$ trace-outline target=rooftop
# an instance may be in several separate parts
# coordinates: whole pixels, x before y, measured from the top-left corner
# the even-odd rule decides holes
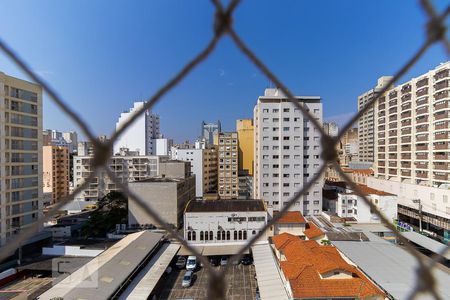
[[[287,234],[282,238],[274,237],[275,247],[284,254],[285,260],[280,261],[280,266],[286,278],[290,284],[294,298],[314,298],[345,297],[366,298],[370,297],[384,299],[385,294],[368,279],[363,274],[357,267],[346,262],[334,246],[323,246],[312,240],[304,241],[298,237]],[[280,241],[284,241],[281,247],[277,245]]]
[[[319,228],[312,222],[308,222],[305,229],[304,233],[308,238],[309,239],[313,239],[322,235],[324,235],[324,232]]]
[[[281,218],[277,221],[278,224],[282,224],[301,223],[306,223],[306,221],[301,212],[297,211],[287,211],[289,212],[285,212]],[[275,211],[274,214],[276,215],[280,212]]]
[[[222,212],[255,211],[266,211],[264,204],[262,200],[236,200],[229,200],[195,201],[190,201],[187,206],[185,212]]]

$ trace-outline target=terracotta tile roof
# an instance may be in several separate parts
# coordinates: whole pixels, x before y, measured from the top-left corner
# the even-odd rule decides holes
[[[279,250],[284,248],[288,244],[299,239],[299,237],[288,233],[281,233],[283,234],[276,235],[272,237],[272,241],[277,249]]]
[[[375,172],[371,169],[353,169],[345,167],[343,167],[342,170],[346,173],[357,173],[365,175],[373,175],[374,173]]]
[[[321,246],[314,240],[304,241],[295,236],[283,234],[283,237],[278,236],[274,236],[273,240],[281,241],[285,242],[281,250],[286,258],[286,261],[281,261],[280,266],[286,278],[289,282],[294,296],[294,298],[314,298],[337,297],[349,297],[362,298],[371,297],[384,299],[385,294],[371,282],[354,266],[347,263],[334,246]],[[337,271],[347,273],[353,277],[339,278],[322,278],[326,275],[333,271]]]
[[[308,222],[305,229],[304,234],[309,238],[307,239],[311,239],[324,235],[324,232],[319,228],[312,222]]]
[[[298,211],[288,211],[276,222],[282,224],[287,223],[306,223],[306,221],[302,214]],[[277,214],[279,212],[274,212],[274,214]]]
[[[389,193],[379,190],[371,188],[365,185],[359,184],[358,185],[358,186],[362,192],[366,195],[373,194],[384,196],[393,196],[394,194]]]

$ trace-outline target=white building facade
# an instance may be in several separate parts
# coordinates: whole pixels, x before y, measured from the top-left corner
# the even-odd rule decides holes
[[[264,204],[261,200],[236,200],[224,199],[226,200],[207,201],[192,201],[187,205],[184,216],[184,237],[190,244],[208,244],[221,243],[244,244],[260,231],[261,231],[267,222],[267,213]]]
[[[173,141],[172,139],[162,138],[156,138],[158,139],[153,139],[153,144],[152,155],[165,156],[169,156],[173,145]]]
[[[159,116],[153,113],[149,109],[146,112],[135,119],[133,123],[129,126],[127,128],[114,144],[114,154],[118,153],[121,148],[127,148],[133,151],[138,151],[140,155],[152,155],[156,151],[154,143],[154,140],[160,137],[160,123]],[[121,113],[118,121],[116,124],[116,131],[120,128],[131,118],[133,114],[144,106],[145,102],[135,102],[133,107],[129,111]]]
[[[254,197],[265,201],[268,206],[269,213],[281,210],[288,200],[295,196],[299,189],[317,173],[322,163],[320,158],[321,150],[320,134],[319,129],[314,127],[311,122],[304,118],[299,108],[278,89],[266,89],[264,96],[260,96],[254,109],[255,172],[254,176],[253,193]],[[314,183],[309,192],[297,201],[291,210],[301,212],[305,215],[319,215],[322,210],[322,195],[323,177]],[[296,97],[295,101],[302,105],[312,113],[320,124],[322,124],[322,105],[320,97]]]

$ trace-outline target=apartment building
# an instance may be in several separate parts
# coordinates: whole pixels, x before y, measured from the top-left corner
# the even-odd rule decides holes
[[[334,122],[326,122],[328,123],[323,123],[323,128],[325,133],[333,137],[336,137],[338,135],[339,131],[338,125]]]
[[[221,199],[237,199],[239,190],[238,175],[238,136],[237,132],[219,132],[214,138],[218,151],[218,194]]]
[[[60,146],[43,146],[43,193],[51,193],[51,203],[54,204],[69,194],[69,179],[70,163],[69,148]]]
[[[296,104],[303,106],[313,114],[318,122],[322,125],[322,106],[320,97],[310,97],[296,96],[294,101],[289,99],[278,89],[266,89],[264,95],[258,98],[254,111],[255,141],[255,161],[254,188],[253,197],[264,200],[267,204],[269,212],[281,210],[286,203],[317,173],[322,162],[320,158],[321,150],[319,129],[314,127],[310,121],[305,118]],[[322,209],[322,195],[323,177],[315,182],[309,192],[299,198],[291,210],[301,212],[305,215],[319,215]]]
[[[208,145],[213,145],[214,143],[214,136],[221,132],[221,122],[217,120],[217,123],[206,123],[202,120],[201,129],[201,138],[205,140]]]
[[[375,123],[375,115],[374,117],[375,106],[372,106],[359,118],[358,122],[359,160],[363,162],[374,162],[375,137],[374,133]],[[380,91],[385,87],[392,78],[391,76],[384,76],[379,78],[376,86],[358,97],[358,111],[365,107],[373,98],[377,96]]]
[[[160,156],[147,156],[139,155],[137,151],[130,151],[123,147],[118,154],[111,157],[109,162],[109,166],[121,183],[125,183],[144,180],[159,175],[159,163],[168,159],[168,157]],[[78,194],[75,198],[82,201],[95,201],[112,191],[118,191],[119,187],[109,178],[105,171],[101,170],[85,190]],[[74,186],[77,187],[90,175],[93,169],[91,165],[94,156],[74,156]]]
[[[202,198],[204,193],[208,193],[217,192],[218,172],[218,166],[217,149],[213,146],[208,146],[205,148],[200,148],[200,144],[197,144],[195,149],[189,148],[180,148],[172,147],[172,158],[178,160],[190,162],[192,172],[195,176],[196,180],[196,198]]]
[[[348,166],[350,162],[359,160],[358,159],[359,150],[358,145],[358,128],[351,128],[345,133],[339,142],[338,147],[339,163],[344,166]]]
[[[42,214],[42,202],[38,200],[43,198],[42,187],[43,174],[42,163],[42,88],[38,85],[0,73],[0,185],[0,245],[4,245],[8,238],[36,222]]]
[[[254,162],[254,132],[253,119],[238,119],[236,122],[236,130],[238,137],[238,152],[239,150],[238,159],[239,166],[238,168],[240,175],[246,175],[253,176]]]
[[[140,155],[153,155],[156,150],[156,139],[161,137],[160,128],[160,120],[159,115],[152,113],[149,109],[134,120],[134,122],[129,126],[127,128],[114,144],[114,154],[119,153],[121,148],[127,148],[133,151],[138,151]],[[132,116],[136,112],[142,108],[145,104],[145,102],[135,102],[132,108],[128,111],[121,113],[121,114],[116,124],[116,130],[122,127]]]

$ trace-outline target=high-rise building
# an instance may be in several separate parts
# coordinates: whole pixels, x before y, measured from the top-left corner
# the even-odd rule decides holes
[[[239,165],[239,170],[240,174],[245,175],[253,176],[254,160],[254,132],[253,119],[240,119],[236,121],[236,129],[238,137]]]
[[[266,89],[264,95],[258,98],[254,111],[255,141],[255,171],[253,184],[254,188],[253,197],[264,200],[268,206],[268,212],[279,211],[302,187],[309,180],[318,172],[322,162],[320,158],[321,150],[320,140],[321,136],[319,129],[314,127],[310,121],[304,117],[299,108],[278,89]],[[301,197],[290,210],[303,212],[304,215],[317,215],[321,213],[322,207],[322,195],[323,177],[315,182],[307,194]],[[315,117],[318,122],[322,125],[322,106],[320,97],[309,97],[297,96],[294,101],[308,109]]]
[[[374,106],[372,106],[359,118],[358,122],[359,156],[359,160],[365,162],[374,162],[374,129],[375,125],[374,116]],[[380,91],[385,87],[392,78],[391,76],[384,76],[379,78],[376,87],[366,92],[358,97],[358,112],[369,103],[373,98],[377,96]]]
[[[217,123],[206,123],[202,120],[201,137],[201,138],[205,139],[206,143],[210,145],[214,144],[214,136],[221,132],[221,122],[217,120]]]
[[[239,190],[238,175],[238,137],[237,132],[220,132],[214,137],[214,141],[217,146],[218,152],[218,194],[221,199],[237,199]]]
[[[147,179],[159,175],[159,163],[168,159],[168,157],[160,156],[145,156],[141,155],[136,151],[130,151],[126,148],[122,148],[117,155],[112,156],[109,162],[109,166],[120,182],[125,183]],[[115,184],[103,170],[99,170],[97,175],[91,183],[89,183],[88,187],[76,196],[76,200],[95,201],[112,191],[119,191],[119,187]],[[81,156],[74,156],[74,187],[79,186],[91,173],[93,169],[92,165],[93,155]]]
[[[69,150],[67,147],[57,146],[43,146],[43,193],[51,193],[52,200],[51,203],[55,204],[61,199],[67,196],[69,192],[69,175],[70,165]]]
[[[326,122],[328,123],[323,123],[323,126],[324,132],[330,136],[335,137],[338,135],[338,125],[334,122]]]
[[[160,123],[159,116],[153,113],[149,110],[146,111],[136,118],[132,124],[128,126],[121,136],[117,140],[114,144],[114,154],[119,153],[121,148],[127,148],[133,151],[138,151],[140,155],[152,155],[155,151],[155,139],[160,138]],[[130,119],[133,114],[144,106],[145,102],[135,102],[133,107],[129,111],[121,113],[121,114],[116,125],[116,131],[120,128]]]
[[[68,131],[70,132],[63,132],[62,135],[64,139],[69,145],[69,153],[73,153],[73,152],[77,151],[78,140],[78,136],[77,132],[73,131]]]
[[[347,167],[349,163],[353,161],[357,161],[359,152],[358,149],[358,128],[351,128],[344,134],[338,144],[338,148],[339,160],[340,164]]]
[[[38,85],[0,73],[0,121],[2,125],[0,129],[0,203],[0,244],[2,245],[14,234],[36,222],[42,214],[42,202],[38,200],[43,198],[42,185],[43,174],[42,163],[42,88]]]
[[[205,148],[200,148],[201,144],[199,142],[197,147],[194,149],[190,148],[174,147],[172,149],[172,158],[178,160],[190,162],[192,172],[195,176],[196,184],[196,198],[202,198],[204,193],[210,193],[217,192],[218,173],[217,162],[218,164],[217,155],[217,149],[213,146],[209,146]]]
[[[171,148],[173,145],[173,141],[172,139],[162,138],[158,138],[153,140],[153,150],[152,155],[159,155],[166,156],[170,155],[171,149]]]

